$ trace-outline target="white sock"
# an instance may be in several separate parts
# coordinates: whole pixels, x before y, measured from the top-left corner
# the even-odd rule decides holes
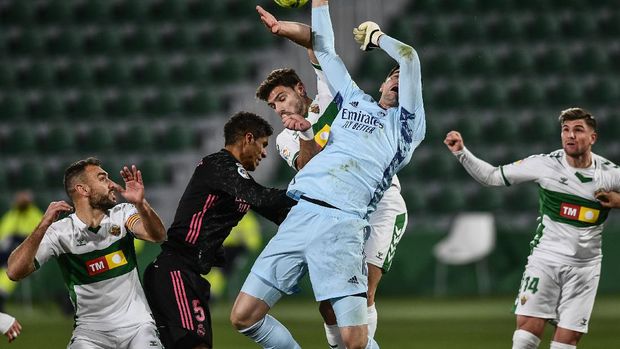
[[[535,335],[529,332],[524,330],[519,329],[514,332],[513,339],[513,344],[512,349],[537,349],[540,343],[540,339]]]
[[[343,341],[341,337],[339,328],[337,324],[333,325],[328,325],[324,323],[325,332],[327,341],[329,346],[332,348],[346,349]]]
[[[367,308],[368,310],[368,335],[370,338],[374,338],[376,332],[377,326],[377,321],[378,317],[375,305],[375,303]]]
[[[553,341],[552,341],[550,347],[550,349],[575,349],[578,347],[568,344],[561,343]]]

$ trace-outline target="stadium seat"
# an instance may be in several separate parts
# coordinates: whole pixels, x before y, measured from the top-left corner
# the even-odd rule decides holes
[[[113,2],[106,0],[91,0],[77,3],[74,9],[73,13],[74,17],[73,18],[76,22],[83,23],[103,22],[109,18],[111,10],[111,6]]]
[[[192,129],[182,124],[175,124],[166,129],[163,135],[161,143],[159,142],[160,149],[167,151],[183,151],[191,147],[194,143],[194,139]]]
[[[548,50],[543,52],[536,57],[536,69],[539,74],[543,74],[558,73],[556,74],[568,73],[570,70],[570,54],[564,49],[556,48],[552,48]]]
[[[511,14],[507,14],[506,16],[499,17],[498,19],[490,23],[487,29],[488,36],[491,40],[499,42],[509,42],[513,43],[521,39],[523,35],[523,26],[520,19]]]
[[[193,19],[202,20],[209,18],[218,19],[225,18],[226,6],[226,2],[222,1],[213,1],[193,0],[189,0],[188,3],[188,16]]]
[[[64,104],[62,98],[58,95],[49,93],[51,94],[45,94],[36,99],[32,100],[29,106],[29,114],[34,118],[40,120],[44,120],[49,121],[57,119],[62,119],[65,115],[65,111]]]
[[[0,63],[0,90],[6,91],[13,88],[15,84],[16,80],[16,73],[14,67],[9,64],[5,63]]]
[[[617,102],[620,98],[620,87],[617,80],[613,79],[606,78],[595,81],[594,83],[587,87],[586,94],[588,102],[592,104],[604,104],[611,105]]]
[[[420,28],[420,32],[421,42],[426,45],[431,45],[444,44],[450,41],[450,26],[448,22],[444,20],[440,17],[430,17],[430,21]]]
[[[462,20],[454,23],[451,29],[451,35],[455,42],[470,42],[474,43],[481,42],[485,41],[487,37],[487,32],[483,21],[481,16],[468,16]]]
[[[152,96],[146,98],[143,102],[143,108],[148,115],[146,116],[150,117],[169,116],[170,114],[177,113],[181,111],[179,98],[173,91],[159,91],[158,93]]]
[[[75,150],[76,142],[75,135],[71,127],[63,125],[58,125],[49,130],[42,144],[40,151],[45,153],[54,154],[65,154],[68,152]]]
[[[180,25],[163,32],[159,40],[160,42],[159,46],[161,47],[164,52],[168,52],[178,50],[191,50],[197,47],[198,41],[197,34],[189,28]]]
[[[421,191],[421,186],[412,183],[408,183],[407,188],[402,190],[402,195],[407,207],[408,212],[416,212],[416,214],[425,210],[426,208],[426,196],[422,189]]]
[[[521,126],[522,127],[519,133],[522,138],[528,141],[539,142],[552,142],[559,137],[560,129],[556,114],[544,113],[539,113],[529,120],[522,123]]]
[[[416,158],[411,168],[412,174],[416,179],[447,179],[452,178],[454,170],[458,163],[458,162],[450,152],[442,145],[437,145],[433,150],[430,156],[423,158]]]
[[[119,60],[112,60],[114,61],[109,61],[97,67],[95,73],[95,77],[97,85],[106,86],[115,86],[119,87],[127,85],[131,80],[131,76],[129,64],[128,62]]]
[[[530,41],[540,41],[542,40],[551,42],[551,40],[556,39],[560,36],[561,28],[560,23],[556,15],[548,14],[543,14],[534,17],[533,19],[529,21],[526,32]],[[542,1],[534,1],[539,3]]]
[[[499,71],[504,75],[515,75],[522,76],[531,73],[534,67],[534,57],[532,52],[528,49],[516,49],[508,51],[499,58],[499,65],[498,63]]]
[[[390,58],[383,55],[365,55],[361,65],[361,71],[364,71],[364,77],[369,80],[376,84],[380,81],[383,81],[386,77],[391,68],[394,66],[394,61]]]
[[[421,36],[419,28],[421,27],[419,23],[414,23],[408,18],[402,18],[402,17],[395,20],[392,24],[389,31],[393,37],[403,42],[409,43],[413,43],[417,42],[419,37]]]
[[[525,107],[533,107],[541,105],[543,102],[545,97],[545,93],[543,88],[539,82],[534,81],[530,80],[527,80],[511,88],[509,94],[509,98],[510,104],[514,107],[522,108]]]
[[[8,2],[5,10],[1,12],[2,16],[0,22],[1,23],[8,23],[20,25],[31,23],[34,19],[36,11],[36,3],[29,1],[22,1],[17,0]]]
[[[121,118],[137,115],[140,111],[140,103],[138,99],[135,95],[131,93],[124,92],[110,97],[105,101],[104,111],[105,110],[106,117]]]
[[[42,2],[38,4],[36,14],[36,19],[37,23],[44,23],[48,24],[53,23],[67,23],[71,19],[72,5],[70,1],[62,0],[50,0],[52,1]]]
[[[506,102],[507,98],[506,88],[504,86],[501,82],[493,82],[489,83],[485,83],[479,88],[473,92],[473,101],[477,107],[486,108],[500,108],[504,106]]]
[[[496,55],[495,55],[487,50],[481,50],[479,51],[473,51],[468,55],[462,58],[460,64],[460,71],[465,74],[469,76],[476,76],[480,75],[485,76],[493,76],[497,72],[496,59]]]
[[[215,49],[224,50],[232,50],[237,48],[237,39],[236,30],[229,27],[219,26],[209,31],[204,31],[200,34],[199,39],[200,46],[204,50],[211,50]]]
[[[562,33],[564,37],[572,39],[573,38],[588,38],[595,37],[597,33],[597,28],[598,24],[592,14],[585,12],[587,13],[574,13],[573,16],[564,18],[563,22],[561,24]]]
[[[53,70],[50,64],[42,61],[40,61],[24,67],[19,71],[18,76],[18,82],[20,87],[27,88],[35,88],[48,87],[52,85],[53,79]]]
[[[434,246],[433,253],[437,261],[435,276],[435,295],[445,295],[447,291],[447,269],[447,265],[458,266],[476,263],[476,277],[479,294],[489,294],[491,286],[490,275],[487,259],[494,249],[496,237],[495,220],[492,214],[487,212],[464,212],[457,215],[452,223],[450,230],[447,236]]]
[[[609,38],[617,38],[620,34],[620,13],[611,11],[606,17],[600,24],[599,33],[603,36]],[[614,6],[618,6],[615,3]]]
[[[6,169],[1,163],[0,166],[0,193],[3,193],[8,187],[8,174]],[[6,212],[7,207],[2,207],[6,204],[3,200],[1,203],[0,201],[0,209],[2,213]],[[5,196],[1,194],[0,194],[0,196]]]
[[[46,52],[53,55],[76,55],[80,53],[82,49],[82,43],[81,32],[74,29],[65,29],[60,31],[54,35],[48,38],[45,43],[46,48]]]
[[[146,151],[151,150],[155,144],[155,140],[153,132],[149,124],[135,124],[128,129],[122,136],[122,149],[127,152],[134,153]]]
[[[139,168],[143,176],[143,180],[148,186],[162,184],[166,182],[168,175],[164,164],[161,159],[148,158],[144,160],[139,164]]]
[[[205,59],[193,58],[189,58],[183,61],[178,62],[171,67],[172,72],[171,77],[174,82],[184,84],[188,83],[203,86],[209,83],[209,68],[208,63]]]
[[[152,2],[148,12],[149,19],[159,21],[163,21],[182,20],[186,14],[186,1],[180,0],[161,0]]]
[[[86,87],[91,85],[93,81],[93,73],[89,65],[82,61],[72,61],[74,62],[69,62],[65,65],[57,69],[55,79],[57,85],[68,87]]]
[[[501,12],[509,10],[513,7],[513,2],[518,3],[520,1],[510,0],[477,0],[477,7],[483,11],[488,12]]]
[[[248,18],[256,14],[255,12],[256,0],[230,0],[225,2],[227,15],[231,16],[235,18]]]
[[[565,107],[577,105],[581,105],[583,100],[583,85],[581,82],[564,80],[558,83],[558,84],[550,86],[547,90],[546,94],[547,96],[547,101],[553,103],[558,106]]]
[[[220,109],[220,105],[218,97],[211,91],[203,89],[192,94],[186,97],[183,102],[183,113],[187,115],[199,117],[203,117],[207,114],[211,113]]]
[[[465,139],[468,144],[475,144],[480,141],[483,137],[482,130],[480,126],[481,122],[478,118],[479,116],[475,113],[467,115],[468,114],[460,114],[456,123],[451,129],[455,130],[460,132]]]
[[[27,113],[27,109],[26,104],[21,96],[17,94],[9,94],[5,93],[0,100],[0,120],[16,120],[26,115]]]
[[[486,142],[502,144],[510,143],[517,140],[518,132],[518,125],[513,116],[494,115],[492,120],[485,125],[483,135],[484,133],[484,141]]]
[[[127,32],[122,39],[122,45],[123,51],[134,53],[148,53],[152,51],[157,50],[158,46],[158,42],[157,33],[151,28],[144,26],[139,26],[132,31]]]
[[[96,126],[92,128],[84,135],[80,145],[84,147],[84,150],[97,153],[104,153],[113,150],[115,145],[115,141],[113,133],[110,127],[104,126]]]
[[[111,55],[119,52],[122,46],[120,34],[115,29],[100,27],[99,30],[85,37],[84,50],[87,54],[100,54]]]
[[[36,145],[37,141],[35,134],[33,130],[27,127],[17,127],[12,130],[6,140],[4,144],[2,149],[5,154],[9,154],[13,155],[18,154],[20,155],[33,153],[36,149]]]
[[[264,27],[262,23],[256,22],[246,27],[241,29],[238,34],[239,39],[239,43],[242,47],[250,49],[256,49],[260,48],[265,47],[271,44],[275,41],[275,36],[263,29]]]
[[[216,82],[222,82],[233,83],[245,78],[248,78],[253,68],[250,64],[250,62],[245,59],[245,56],[235,55],[231,55],[224,60],[215,63],[211,65],[210,74]]]
[[[169,76],[168,70],[169,66],[166,62],[157,59],[153,59],[141,63],[134,67],[133,66],[132,78],[133,82],[138,85],[155,85],[160,86],[168,82]]]
[[[438,2],[441,6],[442,13],[460,13],[458,14],[470,13],[476,10],[477,0],[445,0]]]
[[[466,206],[465,196],[461,187],[450,184],[442,187],[439,192],[429,198],[428,205],[430,211],[434,213],[446,213],[457,212],[465,208]]]
[[[483,211],[494,211],[500,209],[504,203],[503,200],[503,195],[501,189],[495,188],[483,187],[479,186],[467,199],[468,209],[470,210]]]
[[[537,211],[539,202],[537,185],[531,183],[525,183],[527,184],[511,187],[506,190],[505,203],[504,209],[510,212],[529,211],[533,213]],[[548,150],[550,152],[557,148],[553,148]]]
[[[435,14],[440,11],[441,5],[442,0],[417,0],[415,1],[409,1],[410,6],[410,12],[415,13]]]
[[[10,184],[11,188],[19,190],[26,189],[36,190],[44,188],[46,184],[44,168],[41,162],[32,162],[28,161],[21,164],[17,171],[12,174]]]
[[[139,22],[143,21],[147,18],[147,14],[148,10],[147,7],[148,1],[122,0],[115,3],[111,10],[111,16],[114,21],[121,22],[131,21],[132,22]]]
[[[441,88],[437,91],[435,91],[435,95],[433,99],[435,104],[437,108],[442,109],[453,109],[457,108],[460,109],[469,104],[470,99],[469,94],[469,89],[465,85],[457,84],[450,84]]]
[[[69,113],[71,117],[77,120],[83,120],[94,119],[102,115],[103,111],[103,104],[100,97],[94,92],[90,92],[82,92],[69,106]]]
[[[609,58],[606,50],[598,46],[592,47],[586,47],[574,56],[573,61],[573,65],[575,70],[582,73],[590,73],[594,72],[601,73],[606,73],[609,68]]]

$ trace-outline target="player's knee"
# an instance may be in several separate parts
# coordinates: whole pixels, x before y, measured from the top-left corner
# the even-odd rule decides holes
[[[351,349],[366,349],[368,342],[368,338],[367,333],[365,334],[360,330],[356,331],[351,331],[347,333],[342,334],[342,339],[345,344],[346,348]]]
[[[526,331],[533,334],[539,338],[543,336],[546,320],[544,319],[529,316],[517,315],[517,329]]]
[[[252,319],[249,312],[244,311],[237,306],[233,306],[230,316],[230,321],[233,327],[238,330],[242,330],[248,328],[253,325],[256,321]]]

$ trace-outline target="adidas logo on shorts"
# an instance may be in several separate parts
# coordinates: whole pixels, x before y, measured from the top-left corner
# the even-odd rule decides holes
[[[357,280],[356,276],[351,277],[348,281],[348,283],[357,284],[359,284],[358,279]]]

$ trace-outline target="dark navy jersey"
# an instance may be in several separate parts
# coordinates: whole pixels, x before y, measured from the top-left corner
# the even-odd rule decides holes
[[[251,209],[277,224],[281,223],[296,202],[285,195],[285,190],[267,188],[257,183],[231,153],[224,149],[219,152],[204,157],[195,170],[179,202],[174,221],[168,230],[168,240],[161,245],[164,251],[173,252],[185,260],[187,264],[201,274],[207,274],[212,266],[223,266],[225,261],[222,243],[250,208]]]

